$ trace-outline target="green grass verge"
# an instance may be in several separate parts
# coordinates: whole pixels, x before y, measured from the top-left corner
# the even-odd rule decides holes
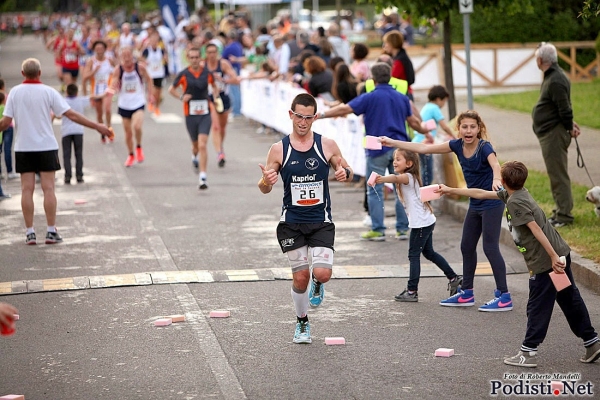
[[[590,82],[582,82],[572,84],[571,93],[571,98],[575,120],[581,125],[597,129],[600,129],[600,113],[597,112],[600,108],[600,78]],[[538,100],[539,90],[483,96],[476,96],[474,101],[500,108],[530,113]]]
[[[572,225],[557,229],[560,234],[567,242],[571,248],[586,258],[594,261],[600,263],[600,226],[600,221],[595,214],[593,205],[585,200],[585,196],[588,189],[585,185],[572,184],[572,188],[574,200],[574,205],[573,214],[576,222]],[[530,170],[528,179],[525,186],[537,202],[547,215],[551,214],[554,204],[550,190],[550,184],[547,174]]]

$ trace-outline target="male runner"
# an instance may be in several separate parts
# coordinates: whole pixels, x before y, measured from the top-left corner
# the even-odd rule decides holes
[[[193,47],[188,50],[187,55],[190,66],[178,74],[169,88],[169,93],[183,102],[186,126],[192,142],[192,163],[195,170],[199,172],[199,189],[203,190],[208,188],[206,171],[207,165],[207,142],[211,127],[211,118],[209,104],[208,85],[212,85],[213,93],[219,93],[213,76],[205,66],[201,64],[200,52],[198,48]],[[215,97],[214,101],[217,111],[223,112],[223,103],[220,97]],[[179,86],[182,90],[181,94],[176,90]]]
[[[293,130],[291,134],[271,146],[267,156],[266,166],[260,165],[262,176],[257,186],[263,194],[270,193],[281,172],[284,190],[282,213],[277,230],[277,237],[282,251],[287,254],[292,269],[293,281],[291,293],[297,316],[297,323],[293,343],[311,343],[310,328],[307,315],[309,304],[317,308],[325,297],[323,284],[329,281],[332,271],[335,230],[331,215],[328,177],[330,165],[334,170],[336,180],[343,182],[352,180],[353,172],[344,158],[336,142],[313,132],[310,127],[317,118],[317,103],[311,95],[305,93],[295,96],[289,111],[289,116],[293,124]],[[311,255],[312,265],[308,261],[309,251]],[[307,289],[311,282],[310,294]],[[312,280],[310,271],[312,266]]]
[[[111,79],[111,86],[114,91],[121,90],[118,99],[118,114],[122,117],[126,143],[129,153],[125,163],[125,167],[130,167],[137,161],[139,163],[143,162],[145,158],[141,147],[143,118],[146,101],[146,89],[149,102],[153,102],[153,98],[151,92],[153,82],[145,67],[135,62],[131,47],[124,47],[120,51],[121,64],[115,67]],[[134,132],[136,142],[135,155],[134,157],[133,136]]]

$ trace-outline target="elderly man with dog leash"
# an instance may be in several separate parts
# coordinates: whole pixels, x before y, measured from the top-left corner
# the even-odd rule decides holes
[[[533,122],[533,129],[539,141],[551,186],[551,190],[555,205],[549,221],[556,229],[573,223],[574,218],[571,212],[573,208],[573,200],[570,177],[568,171],[568,151],[572,138],[577,138],[581,132],[578,124],[573,121],[573,114],[570,97],[570,81],[557,63],[557,51],[554,45],[547,43],[541,43],[535,54],[538,68],[543,72],[544,76],[540,91],[540,96],[532,112]]]

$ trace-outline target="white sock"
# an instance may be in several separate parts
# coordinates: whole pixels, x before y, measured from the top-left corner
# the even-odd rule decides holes
[[[309,306],[309,302],[308,289],[303,293],[296,293],[292,287],[291,293],[295,308],[297,317],[301,318],[307,315],[307,313]]]
[[[35,231],[33,227],[30,227],[26,228],[26,235],[28,235],[34,233],[35,233]]]
[[[192,154],[192,161],[198,161],[198,155],[196,154],[197,155]]]
[[[205,180],[207,179],[207,175],[206,172],[203,171],[199,173],[199,179],[201,180]]]
[[[54,226],[48,226],[47,228],[47,232],[57,233],[56,232],[56,227]]]

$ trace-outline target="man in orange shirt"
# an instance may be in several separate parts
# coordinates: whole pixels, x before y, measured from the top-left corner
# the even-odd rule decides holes
[[[210,112],[208,86],[211,85],[215,94],[219,92],[213,76],[205,66],[201,64],[199,48],[189,48],[187,55],[190,66],[178,74],[169,88],[169,93],[183,102],[186,125],[192,144],[192,163],[194,168],[199,174],[199,189],[203,190],[208,188],[206,171],[207,165],[207,144],[212,122]],[[214,97],[216,111],[223,110],[222,100],[218,97]],[[178,87],[182,87],[182,94],[177,91]]]

